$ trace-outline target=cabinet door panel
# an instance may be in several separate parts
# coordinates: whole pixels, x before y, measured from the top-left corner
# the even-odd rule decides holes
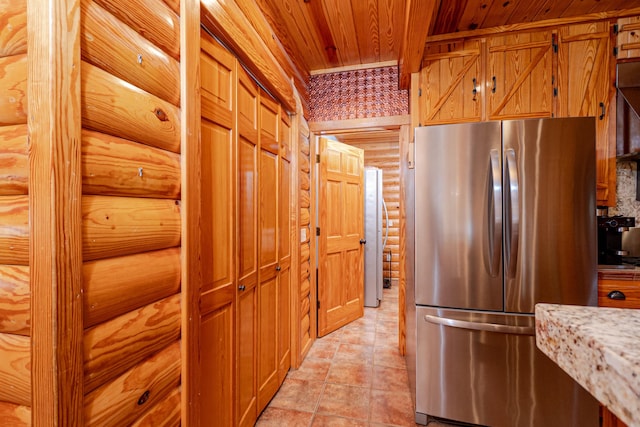
[[[610,111],[614,106],[615,93],[614,76],[612,69],[616,64],[610,48],[612,34],[609,30],[609,23],[605,21],[595,23],[574,25],[562,27],[559,32],[558,83],[558,117],[593,116],[596,121],[597,199],[598,204],[615,205],[615,138],[610,137],[616,132],[613,128],[615,115]]]
[[[479,121],[482,116],[482,92],[480,86],[482,81],[480,56],[481,50],[481,41],[474,40],[470,41],[442,44],[427,47],[424,66],[420,74],[420,119],[421,125],[451,123],[466,121]]]
[[[550,117],[552,110],[552,97],[553,93],[552,82],[552,36],[550,31],[540,31],[490,37],[487,42],[488,58],[488,68],[486,85],[488,118],[492,120],[514,118],[541,117]]]
[[[640,58],[640,16],[636,16],[634,17],[618,18],[618,26],[619,32],[617,36],[618,59]]]

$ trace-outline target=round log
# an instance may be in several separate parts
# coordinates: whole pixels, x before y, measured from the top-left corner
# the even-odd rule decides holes
[[[0,57],[12,56],[13,55],[23,54],[27,52],[27,13],[26,0],[0,0],[0,9],[2,12],[0,15]]]
[[[27,124],[27,54],[23,54],[0,58],[0,90],[0,126],[4,125]]]
[[[8,333],[28,336],[30,333],[30,302],[29,267],[25,266],[14,266],[0,265],[0,333]]]
[[[119,197],[93,196],[84,196],[82,202],[82,223],[83,257],[85,261],[133,254],[148,251],[164,249],[179,246],[181,234],[181,223],[179,202],[174,200]]]
[[[83,127],[145,144],[177,153],[180,151],[180,111],[178,107],[134,86],[103,70],[86,62],[82,62],[82,111]]]
[[[0,402],[0,420],[2,420],[5,425],[15,427],[27,427],[32,425],[31,420],[31,408],[27,406],[14,404],[7,402]]]
[[[94,2],[90,0],[82,0],[82,12],[81,45],[82,59],[156,96],[177,106],[180,106],[180,70],[178,61],[159,49],[149,41]],[[149,31],[154,32],[159,30],[150,27]]]
[[[29,173],[28,168],[27,145],[27,124],[22,125],[4,126],[0,127],[0,196],[7,195],[24,195],[28,194],[28,177]]]
[[[171,152],[151,147],[102,133],[84,130],[82,134],[82,160],[83,194],[161,198],[180,199],[180,156]]]
[[[0,401],[3,401],[26,406],[31,406],[31,338],[22,336],[9,334],[0,334],[0,384],[4,385],[0,389]]]
[[[16,196],[0,196],[0,265],[29,265],[29,198],[25,195],[20,195]]]
[[[88,328],[169,296],[180,292],[180,248],[172,248],[165,250],[88,262],[83,264],[84,304],[84,328]]]

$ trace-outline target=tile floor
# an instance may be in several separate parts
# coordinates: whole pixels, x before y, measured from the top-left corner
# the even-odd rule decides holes
[[[299,369],[290,371],[282,386],[259,418],[256,425],[260,427],[276,426],[280,427],[359,426],[376,427],[399,426],[416,426],[404,358],[400,355],[397,347],[398,311],[398,298],[397,285],[384,290],[383,300],[379,308],[365,308],[364,317],[326,336],[316,340]],[[431,423],[430,427],[447,426]]]

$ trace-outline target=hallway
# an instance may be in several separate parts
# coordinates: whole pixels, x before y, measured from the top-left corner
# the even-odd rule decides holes
[[[397,346],[398,290],[396,285],[389,289],[385,289],[382,304],[377,308],[365,308],[364,317],[322,338],[317,339],[300,368],[289,373],[282,386],[258,420],[258,427],[284,426],[369,426],[373,427],[400,426],[415,426],[405,361],[398,351]]]

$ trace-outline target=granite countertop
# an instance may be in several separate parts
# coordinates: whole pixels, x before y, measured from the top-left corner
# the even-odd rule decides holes
[[[557,364],[612,412],[631,427],[640,425],[640,310],[547,304],[537,304],[535,310],[537,347]]]

